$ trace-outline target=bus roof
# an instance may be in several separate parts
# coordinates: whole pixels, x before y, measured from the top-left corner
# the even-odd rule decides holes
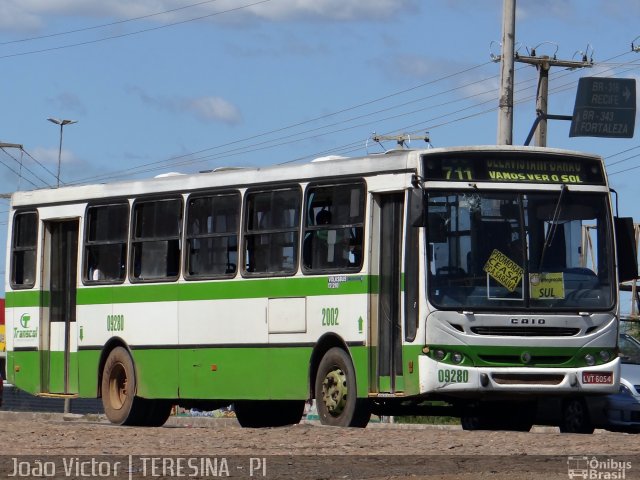
[[[322,161],[291,165],[281,165],[253,168],[221,168],[209,172],[184,175],[178,174],[160,175],[155,178],[98,184],[83,185],[15,192],[12,196],[12,209],[33,205],[42,205],[80,202],[105,198],[121,198],[159,193],[194,191],[216,188],[240,188],[276,182],[299,181],[312,181],[317,179],[355,175],[367,176],[385,172],[405,172],[417,169],[419,160],[422,155],[462,152],[514,152],[521,151],[600,158],[596,155],[559,149],[502,145],[435,148],[418,150],[392,150],[388,152],[361,157],[320,158]]]

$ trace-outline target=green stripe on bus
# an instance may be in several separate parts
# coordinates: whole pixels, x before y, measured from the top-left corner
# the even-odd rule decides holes
[[[351,276],[337,275],[333,278],[341,277],[347,281],[330,282],[331,276],[252,279],[225,281],[218,281],[124,285],[113,285],[101,287],[78,288],[76,301],[77,305],[160,302],[171,301],[221,300],[225,299],[297,297],[331,295],[374,294],[379,290],[379,277],[375,275],[359,275]],[[6,291],[6,308],[40,306],[49,304],[47,294],[38,290]],[[404,275],[400,278],[404,281]]]
[[[41,290],[26,290],[24,291],[20,291],[6,292],[6,308],[40,306]]]
[[[230,281],[219,281],[153,284],[123,285],[88,288],[78,288],[77,293],[77,305],[174,301],[185,301],[226,299],[296,297],[328,295],[342,295],[374,293],[378,284],[376,276],[358,275],[356,276],[337,276],[347,280],[334,283],[329,282],[330,277],[305,277],[253,279]],[[40,306],[40,291],[14,291],[6,293],[7,307]]]

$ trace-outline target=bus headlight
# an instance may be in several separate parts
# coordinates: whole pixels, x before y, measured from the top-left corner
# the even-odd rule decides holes
[[[589,366],[594,366],[595,364],[595,357],[591,354],[586,354],[584,357],[585,363]]]
[[[458,352],[454,352],[451,356],[452,362],[455,364],[459,364],[463,361],[464,357],[463,354],[462,354]]]
[[[599,356],[602,361],[603,362],[607,362],[610,360],[611,356],[610,352],[603,350],[599,352]]]
[[[438,349],[434,351],[434,358],[438,361],[442,361],[446,355],[444,351],[440,349]]]

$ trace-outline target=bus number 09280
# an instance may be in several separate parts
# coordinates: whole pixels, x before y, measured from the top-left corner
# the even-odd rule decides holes
[[[438,372],[438,381],[442,383],[467,383],[469,380],[469,373],[467,370],[447,369],[439,369]]]
[[[124,331],[124,315],[107,315],[107,331],[111,332],[114,331]]]

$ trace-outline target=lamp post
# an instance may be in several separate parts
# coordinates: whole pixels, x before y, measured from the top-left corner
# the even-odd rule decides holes
[[[60,184],[61,157],[62,144],[63,132],[63,126],[78,123],[74,120],[63,119],[63,120],[51,117],[47,119],[49,121],[60,126],[60,131],[59,152],[58,159],[57,174],[56,178],[57,182],[57,188],[59,188]]]

